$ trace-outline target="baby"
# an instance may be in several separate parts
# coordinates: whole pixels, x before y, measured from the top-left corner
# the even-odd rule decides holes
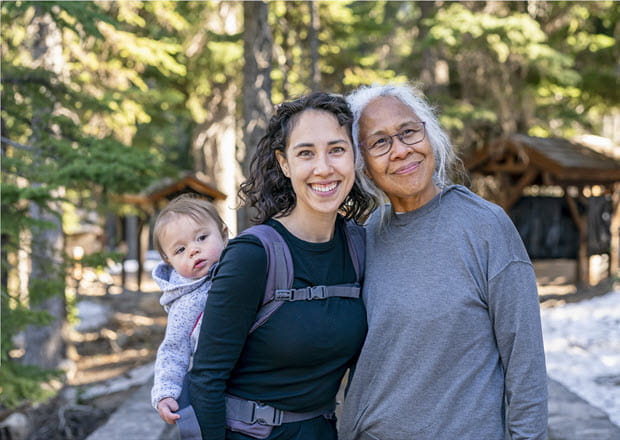
[[[168,318],[164,339],[158,350],[155,364],[154,385],[151,392],[151,403],[165,422],[174,424],[181,416],[175,412],[179,410],[178,400],[181,394],[184,378],[191,365],[191,358],[196,346],[202,314],[211,284],[212,273],[227,242],[228,229],[211,203],[203,199],[187,194],[183,194],[172,201],[161,211],[155,223],[153,233],[155,249],[159,252],[163,260],[153,271],[153,277],[163,292],[160,302],[168,313]]]

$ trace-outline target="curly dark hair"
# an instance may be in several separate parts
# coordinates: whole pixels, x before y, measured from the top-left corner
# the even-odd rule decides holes
[[[259,142],[250,163],[249,177],[242,183],[238,194],[244,206],[256,208],[256,213],[251,220],[256,223],[262,223],[273,217],[282,217],[288,215],[296,205],[296,196],[289,178],[283,174],[276,157],[276,150],[284,154],[292,131],[301,114],[307,110],[318,110],[327,112],[335,116],[341,126],[345,126],[352,145],[352,126],[353,118],[349,107],[343,96],[322,92],[314,92],[297,99],[280,104],[271,118],[266,133]],[[341,212],[346,219],[362,220],[375,207],[375,201],[362,188],[358,177],[356,174],[354,185],[340,207]],[[359,151],[354,147],[355,160],[358,161],[360,157]]]

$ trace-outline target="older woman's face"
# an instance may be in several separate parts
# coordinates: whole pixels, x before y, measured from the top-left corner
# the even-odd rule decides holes
[[[397,98],[387,96],[374,99],[366,106],[360,117],[360,128],[359,139],[366,166],[366,171],[369,176],[380,189],[385,192],[393,206],[394,210],[398,212],[406,212],[414,210],[429,202],[439,191],[438,187],[432,181],[435,164],[434,154],[427,135],[422,142],[411,145],[404,144],[396,135],[392,137],[392,148],[385,154],[376,158],[369,154],[367,147],[379,135],[393,135],[421,121],[414,112]]]

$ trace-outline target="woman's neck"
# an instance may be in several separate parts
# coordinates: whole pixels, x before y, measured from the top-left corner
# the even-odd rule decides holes
[[[287,230],[300,239],[306,241],[316,243],[326,242],[332,239],[334,233],[337,214],[314,215],[310,216],[306,215],[300,215],[298,211],[295,210],[285,217],[276,218],[277,220],[285,226]]]

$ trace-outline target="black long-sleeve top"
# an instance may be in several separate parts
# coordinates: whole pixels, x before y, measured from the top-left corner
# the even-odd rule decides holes
[[[260,327],[248,335],[264,296],[267,271],[266,253],[259,240],[252,236],[241,236],[232,240],[222,254],[205,309],[201,331],[190,377],[190,389],[191,401],[198,418],[204,440],[221,440],[226,439],[224,393],[251,400],[263,402],[279,409],[297,412],[305,412],[322,408],[334,399],[344,374],[359,354],[367,329],[365,312],[362,299],[333,298],[285,303]],[[316,285],[331,285],[356,282],[356,276],[344,233],[344,221],[339,216],[333,239],[324,243],[311,243],[299,239],[287,231],[282,224],[274,220],[266,222],[283,236],[291,252],[294,269],[294,288]],[[275,429],[273,433],[285,439],[286,424]]]

